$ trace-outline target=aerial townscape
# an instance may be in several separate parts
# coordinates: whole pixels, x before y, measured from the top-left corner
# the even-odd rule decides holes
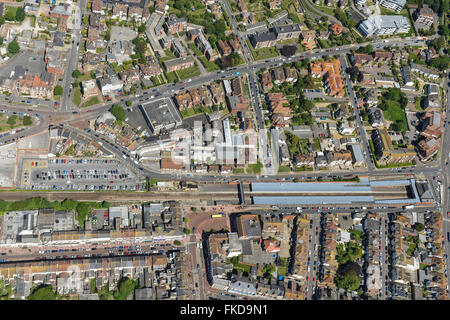
[[[229,301],[254,300],[445,300],[449,298],[450,208],[450,152],[449,113],[450,59],[448,45],[450,20],[449,0],[0,0],[0,300],[217,300]]]

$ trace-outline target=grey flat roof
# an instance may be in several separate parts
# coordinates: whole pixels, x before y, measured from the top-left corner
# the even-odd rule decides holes
[[[151,129],[154,130],[161,126],[164,127],[173,124],[176,126],[181,124],[182,120],[181,116],[170,98],[162,98],[152,101],[146,102],[141,105],[141,109],[148,123],[150,123],[152,127]]]
[[[258,197],[253,197],[253,203],[258,205],[268,205],[291,204],[348,204],[360,202],[374,202],[373,196],[292,196],[278,197],[274,196],[262,197],[256,196]]]
[[[251,186],[253,192],[372,192],[370,185],[366,183],[361,181],[362,182],[311,182],[289,183],[268,183],[260,182],[252,183]]]

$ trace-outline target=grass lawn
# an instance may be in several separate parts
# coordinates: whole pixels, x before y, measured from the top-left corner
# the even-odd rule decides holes
[[[288,166],[279,166],[278,170],[279,174],[281,172],[290,172],[290,167]]]
[[[266,59],[279,56],[279,53],[276,47],[267,47],[269,48],[254,49],[250,49],[255,59],[258,60]]]
[[[82,108],[87,107],[100,103],[100,102],[97,96],[91,98],[87,101],[81,106]]]
[[[260,174],[261,172],[262,167],[263,167],[262,163],[258,161],[258,163],[254,164],[248,164],[247,169],[247,173],[254,174]]]
[[[197,114],[206,113],[212,113],[213,111],[211,107],[203,106],[205,107],[195,107],[186,109],[182,111],[181,112],[182,117],[185,118],[193,116]]]
[[[295,172],[311,171],[313,171],[313,168],[302,166],[300,167],[295,167]]]
[[[176,73],[174,72],[168,72],[170,73],[165,73],[167,79],[170,84],[170,82],[174,82],[178,81],[178,77]]]
[[[207,70],[209,72],[217,71],[221,69],[220,68],[217,64],[212,61],[208,61],[205,56],[202,56],[198,58],[200,61]]]
[[[276,47],[263,48],[259,49],[254,49],[250,42],[251,41],[246,40],[249,48],[254,59],[257,60],[265,59],[274,57],[279,56],[279,53]]]
[[[200,75],[200,71],[197,66],[193,66],[193,67],[180,70],[177,70],[176,72],[178,76],[179,79],[185,79],[193,77],[198,76]]]
[[[8,14],[8,13],[15,17],[16,15],[16,14],[18,7],[13,7],[7,6],[6,9],[6,13],[5,11],[4,16],[7,16]]]
[[[383,114],[386,119],[393,122],[398,122],[399,127],[400,131],[404,132],[408,131],[408,128],[406,115],[404,111],[397,102],[393,101],[389,101],[388,104],[389,108],[385,111],[383,111]]]
[[[73,95],[72,100],[75,105],[78,106],[80,105],[81,101],[82,94],[80,89],[78,87],[76,90],[75,88]]]
[[[278,276],[286,276],[287,272],[287,267],[283,267],[279,266],[277,268],[277,272]]]
[[[169,59],[173,59],[177,58],[172,52],[170,49],[168,49],[164,50],[164,51],[167,57],[171,58]]]
[[[157,86],[165,83],[164,79],[162,79],[161,75],[157,75],[159,76],[155,76],[151,77],[151,80],[154,86]]]
[[[233,170],[233,174],[243,174],[244,172],[244,168],[234,168]]]
[[[240,263],[238,263],[234,265],[234,268],[243,272],[248,272],[246,273],[250,274],[251,266],[246,264]]]
[[[194,52],[197,57],[203,56],[203,53],[197,48],[195,44],[191,42],[191,43],[188,44],[190,49]]]
[[[320,11],[328,14],[332,16],[335,16],[334,11],[335,8],[331,8],[327,6],[320,6],[313,3],[313,1],[309,1],[308,5],[309,4],[311,5]]]

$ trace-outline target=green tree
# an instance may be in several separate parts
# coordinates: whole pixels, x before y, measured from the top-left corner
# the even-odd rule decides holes
[[[74,78],[78,78],[81,74],[81,72],[77,69],[72,72],[72,77]]]
[[[88,204],[84,202],[79,202],[76,208],[77,215],[77,219],[81,227],[84,228],[85,221],[90,212],[90,209]]]
[[[343,289],[347,291],[357,291],[360,286],[360,281],[357,275],[355,270],[351,270],[341,276],[339,276],[335,278],[335,282],[336,286]]]
[[[138,32],[140,33],[144,33],[146,30],[146,26],[145,24],[141,24],[138,28]]]
[[[115,103],[109,111],[115,116],[117,120],[122,121],[124,121],[126,117],[125,114],[124,108],[121,106]]]
[[[25,12],[23,8],[22,7],[18,7],[20,8],[17,8],[15,18],[16,21],[21,22],[25,19]]]
[[[425,229],[425,226],[421,223],[417,223],[419,222],[415,223],[414,227],[416,231],[421,232]]]
[[[5,17],[4,16],[0,16],[0,26],[4,24],[5,22]]]
[[[183,232],[187,235],[189,235],[191,231],[190,229],[186,228],[184,228]]]
[[[20,47],[17,41],[16,40],[12,40],[14,41],[11,41],[8,45],[7,49],[9,53],[13,55],[17,53],[18,51],[19,53]]]
[[[58,85],[56,87],[55,85],[54,91],[54,95],[57,96],[61,95],[63,94],[63,90],[62,86]]]
[[[77,207],[78,203],[77,201],[70,199],[66,199],[61,202],[61,206],[63,210],[73,210]]]
[[[28,126],[32,124],[32,119],[31,117],[27,115],[28,116],[24,116],[23,121],[23,125]]]
[[[129,101],[126,101],[126,105],[129,106],[131,106],[132,103],[131,100],[127,100]]]
[[[125,300],[133,293],[135,288],[137,285],[136,281],[133,281],[128,278],[122,278],[119,282],[117,291],[115,292],[114,293],[114,299],[119,300]]]
[[[56,300],[56,295],[54,291],[53,290],[52,286],[48,285],[41,285],[40,287],[34,288],[28,298],[30,300]]]
[[[11,125],[9,126],[13,126],[15,125],[17,120],[17,116],[15,115],[13,115],[9,117],[7,121],[7,124]]]

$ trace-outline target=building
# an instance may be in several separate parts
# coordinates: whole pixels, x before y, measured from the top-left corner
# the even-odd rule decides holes
[[[409,66],[405,66],[401,68],[402,76],[403,81],[404,85],[409,86],[413,86],[414,84],[411,69]]]
[[[316,32],[313,30],[302,30],[301,33],[302,42],[301,42],[305,47],[307,49],[311,49],[315,47],[315,40]]]
[[[65,66],[64,62],[65,60],[63,57],[63,52],[55,48],[46,47],[45,57],[44,60],[46,64],[46,71],[50,73],[54,73],[57,75],[63,75],[64,71],[64,66]]]
[[[249,37],[251,43],[254,48],[257,49],[269,47],[272,47],[276,45],[277,37],[274,33],[267,31],[265,32],[260,32],[253,34]]]
[[[425,4],[423,4],[423,5],[416,9],[413,14],[413,17],[416,23],[421,23],[430,26],[434,23],[434,13],[432,9]]]
[[[426,161],[433,157],[439,150],[440,148],[440,140],[438,137],[437,139],[433,137],[429,137],[424,140],[422,140],[418,143],[417,148],[417,152],[418,150],[419,157],[422,161]]]
[[[301,31],[300,26],[299,24],[294,24],[290,25],[285,25],[272,27],[271,30],[274,34],[275,35],[277,40],[298,39],[300,35]]]
[[[345,94],[344,86],[340,72],[340,62],[337,58],[329,61],[317,61],[310,63],[309,67],[311,75],[314,78],[323,77],[324,83],[324,88],[328,95],[336,97],[343,97]]]
[[[218,40],[217,45],[220,53],[224,56],[226,56],[232,53],[232,49],[228,44],[226,41]]]
[[[333,33],[335,36],[340,35],[343,31],[343,27],[338,24],[335,23],[331,25],[330,24],[329,28]]]
[[[162,98],[160,99],[146,102],[139,106],[149,127],[154,134],[159,134],[161,130],[169,130],[174,128],[180,125],[183,119],[174,105],[171,99],[167,98]]]
[[[419,64],[411,63],[410,68],[411,66],[411,71],[414,72],[418,73],[423,76],[429,78],[433,80],[437,80],[439,77],[439,72],[436,71],[425,66]]]
[[[358,67],[361,67],[362,65],[367,63],[373,61],[373,59],[372,55],[361,53],[360,53],[355,52],[350,55],[350,60],[352,64]]]
[[[266,71],[261,73],[261,84],[263,92],[266,93],[273,88],[271,73],[268,71]]]
[[[167,60],[163,62],[165,68],[167,72],[172,72],[178,70],[180,70],[194,66],[194,59],[190,56],[186,57],[182,57],[170,60]]]
[[[262,232],[260,220],[258,215],[254,214],[242,214],[236,217],[236,222],[237,232],[240,239],[247,239],[256,238],[256,239],[261,237]]]
[[[373,15],[359,24],[358,29],[363,36],[367,38],[376,35],[393,35],[401,33],[408,33],[410,29],[410,25],[409,21],[406,17],[399,15]]]
[[[444,132],[445,114],[438,112],[426,112],[421,119],[421,135],[428,138],[429,137],[439,138]]]
[[[276,68],[278,69],[273,69],[272,73],[273,75],[274,83],[278,85],[283,83],[286,81],[285,74],[282,68]]]
[[[97,80],[97,82],[101,90],[103,95],[108,95],[110,92],[118,90],[123,88],[123,82],[116,78],[112,78],[106,77],[105,78]]]
[[[354,167],[362,166],[364,163],[364,157],[361,148],[362,147],[358,144],[349,144],[347,147],[347,151],[348,149],[351,153],[352,157],[352,163]]]
[[[385,125],[384,118],[382,112],[379,108],[371,108],[368,110],[368,114],[369,122],[370,123],[372,127],[381,127]]]
[[[142,76],[144,79],[148,80],[152,77],[160,75],[162,72],[162,70],[158,62],[155,57],[152,56],[152,59],[154,59],[154,61],[149,61],[147,58],[147,63],[143,64],[139,64],[138,66]]]
[[[81,85],[83,96],[84,100],[85,99],[89,97],[97,95],[97,85],[95,80],[93,79],[88,79],[90,80],[83,81],[82,80]]]
[[[380,0],[379,4],[384,7],[395,11],[398,13],[401,11],[404,6],[406,2],[406,0]]]
[[[377,159],[379,165],[385,165],[391,163],[399,163],[410,162],[414,159],[416,154],[414,151],[413,147],[393,149],[392,142],[391,138],[386,129],[376,129],[372,131],[371,137]]]
[[[179,18],[174,14],[170,14],[165,23],[164,28],[167,34],[173,34],[184,31],[184,28],[185,30],[187,24],[185,19],[183,18]]]

